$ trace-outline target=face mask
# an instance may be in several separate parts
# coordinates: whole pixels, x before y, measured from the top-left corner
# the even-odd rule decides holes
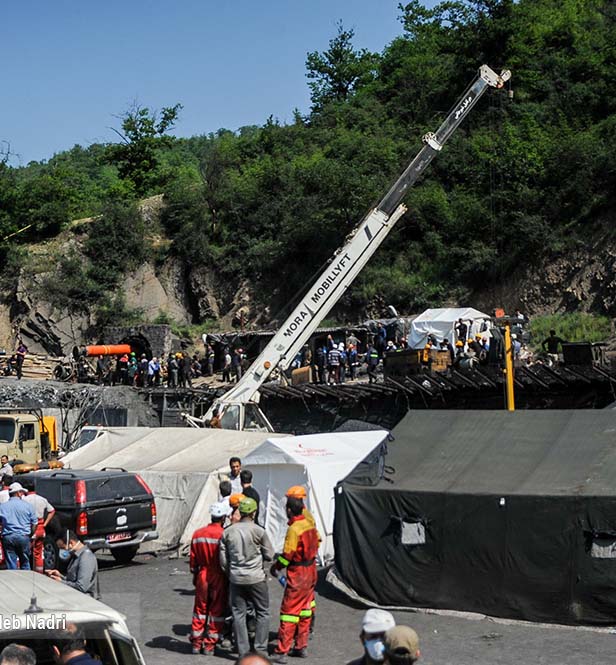
[[[70,560],[73,554],[71,550],[67,549],[59,549],[58,554],[60,560],[64,562]]]
[[[382,662],[384,659],[384,653],[385,649],[384,644],[381,638],[377,638],[364,641],[364,647],[369,658],[373,661],[378,662]]]

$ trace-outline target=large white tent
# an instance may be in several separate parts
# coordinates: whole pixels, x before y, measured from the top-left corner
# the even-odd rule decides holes
[[[156,498],[159,539],[143,545],[144,551],[168,549],[189,542],[195,529],[209,523],[208,505],[218,500],[218,482],[228,471],[228,460],[232,456],[244,457],[267,439],[283,435],[214,429],[174,428],[136,428],[110,428],[92,442],[68,454],[63,460],[65,468],[84,469],[121,468],[128,471],[138,472],[150,487]]]
[[[410,348],[419,349],[424,347],[429,334],[434,335],[439,342],[443,339],[448,339],[454,346],[456,339],[455,325],[460,318],[469,326],[468,339],[479,333],[489,335],[489,332],[481,331],[481,327],[490,326],[490,316],[468,306],[467,308],[441,308],[427,309],[412,321],[408,343]]]
[[[276,550],[281,551],[287,526],[285,492],[291,485],[304,485],[307,490],[307,506],[314,516],[322,541],[319,554],[322,563],[333,559],[334,490],[337,484],[366,459],[378,458],[378,453],[383,451],[384,444],[389,435],[387,431],[376,430],[359,432],[331,433],[281,438],[270,438],[243,459],[243,467],[253,471],[253,485],[261,495],[261,511],[259,519],[264,525]]]

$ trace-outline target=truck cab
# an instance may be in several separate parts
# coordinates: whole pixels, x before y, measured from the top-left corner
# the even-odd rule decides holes
[[[55,418],[44,416],[40,413],[30,412],[11,412],[3,409],[0,413],[0,455],[7,455],[10,460],[15,460],[27,464],[34,464],[43,459],[49,459],[57,449],[57,445],[55,425]]]

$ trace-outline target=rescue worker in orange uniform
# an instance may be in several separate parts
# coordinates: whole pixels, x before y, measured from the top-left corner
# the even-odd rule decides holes
[[[190,551],[190,567],[195,588],[195,596],[191,632],[192,654],[213,654],[217,642],[223,631],[228,597],[228,587],[225,575],[220,565],[219,554],[220,540],[223,534],[223,523],[228,513],[227,507],[221,503],[210,505],[211,524],[195,531],[192,537]]]
[[[296,498],[301,500],[304,507],[302,513],[303,515],[310,524],[316,528],[316,523],[313,516],[306,506],[305,503],[307,496],[306,490],[303,486],[297,485],[289,488],[286,493],[286,498]],[[313,591],[310,607],[312,613],[310,625],[310,634],[313,635],[316,619],[316,602],[314,590]],[[319,536],[319,545],[321,541],[320,534]]]
[[[309,637],[310,621],[312,614],[310,607],[317,579],[316,560],[319,544],[319,535],[314,525],[309,522],[303,514],[304,507],[302,499],[290,497],[287,501],[288,528],[282,554],[278,556],[270,570],[271,574],[277,578],[279,570],[286,568],[286,585],[280,611],[280,623],[277,645],[275,649],[273,661],[279,663],[285,663],[287,655],[294,646],[294,655],[305,657]]]
[[[55,514],[55,509],[46,498],[38,494],[34,491],[29,491],[22,499],[31,505],[35,512],[37,519],[37,524],[32,539],[32,547],[33,569],[37,572],[44,573],[44,542],[47,526]]]

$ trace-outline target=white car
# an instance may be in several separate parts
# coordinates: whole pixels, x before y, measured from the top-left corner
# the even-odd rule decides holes
[[[58,632],[74,624],[83,629],[86,639],[86,650],[103,665],[146,665],[135,639],[130,634],[124,615],[101,602],[62,583],[31,571],[8,570],[0,572],[0,651],[11,642],[27,646],[34,650],[37,656],[37,663],[55,663],[52,649],[53,639],[58,638]]]

